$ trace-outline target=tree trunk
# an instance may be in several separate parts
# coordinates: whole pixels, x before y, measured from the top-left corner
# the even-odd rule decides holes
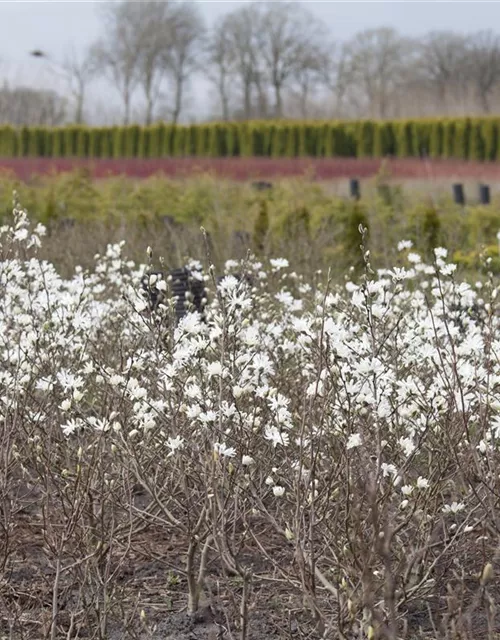
[[[175,104],[173,112],[173,124],[176,125],[180,116],[182,105],[182,101],[183,83],[182,78],[178,77],[176,79],[175,100]]]
[[[76,124],[80,124],[84,123],[83,114],[84,94],[82,92],[77,96],[77,100],[75,114],[75,122]]]
[[[130,118],[130,92],[128,88],[127,88],[124,93],[123,97],[124,101],[124,123],[123,121],[124,126],[128,126]]]
[[[223,121],[229,121],[229,104],[225,79],[225,75],[221,75],[218,87],[220,99],[221,101]]]
[[[281,89],[281,85],[278,81],[274,84],[275,92],[275,101],[276,99],[275,108],[275,115],[277,118],[281,118],[283,114],[282,102]]]
[[[145,122],[146,126],[149,126],[152,122],[153,101],[151,95],[148,95],[147,98],[146,114],[145,118]]]
[[[229,104],[228,99],[226,95],[223,95],[221,99],[222,99],[223,120],[228,122],[229,118]]]
[[[490,113],[490,108],[488,92],[488,91],[483,89],[481,90],[480,91],[480,100],[483,113],[488,114]]]
[[[251,82],[246,79],[244,90],[244,115],[246,120],[250,119],[251,111]]]

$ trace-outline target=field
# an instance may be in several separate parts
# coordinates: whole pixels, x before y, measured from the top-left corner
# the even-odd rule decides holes
[[[127,254],[136,261],[143,262],[145,249],[149,244],[169,268],[180,267],[188,257],[206,262],[208,240],[210,259],[220,271],[227,259],[245,257],[248,250],[261,257],[284,256],[305,274],[328,269],[338,279],[352,266],[360,267],[359,224],[369,227],[367,242],[376,266],[389,268],[397,258],[397,244],[402,239],[411,240],[415,248],[429,259],[435,246],[444,245],[460,267],[475,273],[481,272],[481,255],[492,260],[488,268],[496,272],[500,266],[497,235],[500,226],[498,216],[500,202],[492,182],[492,205],[478,206],[478,184],[476,179],[463,179],[468,204],[465,208],[454,204],[451,197],[451,180],[435,176],[433,180],[397,179],[386,164],[374,176],[361,181],[362,200],[354,203],[348,196],[348,180],[312,180],[308,177],[273,177],[273,189],[258,192],[249,180],[230,180],[201,172],[175,178],[156,175],[144,179],[121,176],[94,179],[87,168],[60,174],[38,175],[22,181],[11,173],[4,173],[0,186],[0,217],[11,218],[13,190],[33,219],[46,225],[49,230],[40,254],[65,274],[72,273],[75,266],[92,267],[95,253],[103,253],[107,245],[127,238]],[[200,232],[201,225],[207,231],[206,239]]]
[[[90,638],[98,640],[154,640],[493,639],[500,637],[500,554],[499,393],[500,389],[498,196],[486,207],[474,203],[477,179],[495,181],[495,173],[462,174],[471,204],[463,208],[450,201],[449,162],[423,193],[414,172],[404,184],[398,165],[355,161],[364,196],[356,203],[346,197],[344,186],[309,177],[276,176],[272,190],[256,191],[249,181],[273,176],[271,167],[242,161],[236,177],[196,174],[136,179],[79,169],[55,175],[5,173],[0,183],[0,418],[0,638],[10,640]],[[188,290],[185,317],[176,322],[172,291],[179,285],[167,272],[188,264],[193,281],[204,285],[207,304],[199,313]]]

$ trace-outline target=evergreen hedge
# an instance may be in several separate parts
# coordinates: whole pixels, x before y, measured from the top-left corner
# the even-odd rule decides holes
[[[410,120],[380,121],[371,120],[318,122],[274,121],[230,122],[183,126],[159,123],[147,127],[136,125],[124,127],[89,127],[78,125],[57,128],[0,126],[0,157],[156,158],[167,157],[222,157],[227,156],[288,158],[301,157],[413,157],[450,158],[475,161],[500,161],[500,117],[420,119]]]

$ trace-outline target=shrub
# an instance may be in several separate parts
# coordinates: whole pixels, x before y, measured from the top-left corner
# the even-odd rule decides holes
[[[129,259],[125,241],[105,245],[89,267],[61,277],[52,263],[40,259],[45,230],[16,205],[13,218],[0,228],[2,407],[0,434],[4,464],[0,489],[3,527],[18,534],[3,536],[0,551],[8,588],[0,590],[1,633],[31,638],[33,626],[51,637],[91,636],[131,638],[154,635],[157,623],[171,637],[201,619],[206,605],[201,595],[215,583],[209,606],[232,634],[246,640],[252,625],[286,629],[295,610],[302,637],[325,638],[337,629],[346,637],[414,639],[430,628],[432,637],[447,638],[474,622],[474,628],[493,629],[497,594],[494,574],[500,528],[495,514],[500,504],[498,379],[499,291],[491,275],[474,285],[462,280],[441,246],[435,250],[431,265],[405,241],[398,243],[399,267],[363,269],[359,278],[346,272],[339,282],[317,273],[308,279],[284,258],[232,260],[221,271],[186,258],[187,268],[170,279],[159,257],[149,248],[140,263]],[[191,310],[187,279],[212,286],[203,316]],[[365,224],[366,213],[359,203],[344,206],[348,225]],[[19,615],[19,602],[26,598],[27,575],[31,590],[50,594],[29,602],[29,617]],[[177,322],[172,297],[183,294],[189,311]],[[147,572],[147,601],[141,614],[144,581],[137,576]],[[147,296],[153,291],[162,302],[152,311]],[[486,261],[499,255],[495,246],[485,248]],[[175,595],[164,614],[166,588]],[[75,604],[66,616],[68,593]],[[170,573],[156,570],[158,560]]]

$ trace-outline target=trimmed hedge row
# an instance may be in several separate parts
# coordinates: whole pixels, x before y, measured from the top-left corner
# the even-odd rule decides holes
[[[500,161],[500,117],[480,118],[407,120],[390,121],[272,122],[219,123],[184,126],[177,126],[161,123],[146,127],[135,125],[124,127],[100,127],[70,126],[58,128],[30,127],[15,128],[8,126],[0,126],[0,157],[154,158],[191,156],[208,157],[240,156],[295,157],[414,157],[453,158],[480,161]]]

